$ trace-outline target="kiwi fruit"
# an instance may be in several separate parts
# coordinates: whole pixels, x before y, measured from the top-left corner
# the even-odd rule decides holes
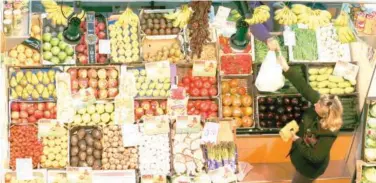
[[[180,28],[173,28],[172,30],[172,34],[178,34],[180,30],[178,29]]]
[[[78,146],[80,150],[85,151],[86,151],[87,145],[85,140],[81,140],[78,142]]]
[[[85,161],[87,156],[86,152],[81,151],[78,156],[79,158],[80,159],[78,160]]]
[[[144,12],[143,17],[144,19],[148,19],[149,18],[149,14],[145,13]]]
[[[86,161],[79,161],[78,166],[81,167],[88,167],[88,165]]]
[[[71,145],[73,146],[77,146],[78,140],[78,136],[76,135],[72,135],[71,138]]]
[[[153,35],[158,35],[159,31],[157,29],[153,29],[152,34]]]
[[[158,23],[162,24],[166,24],[166,20],[165,19],[161,19],[159,20],[160,22]]]
[[[140,24],[143,25],[147,23],[146,20],[147,19],[141,18],[140,20]]]
[[[161,23],[160,26],[161,29],[165,29],[166,28],[166,24],[165,23]]]
[[[87,155],[92,155],[94,150],[93,147],[87,147],[86,151]]]
[[[166,31],[164,29],[160,29],[159,32],[160,35],[165,35]]]
[[[86,134],[86,133],[85,129],[81,128],[82,129],[78,130],[77,135],[78,135],[78,139],[80,140],[84,138]]]
[[[85,138],[86,144],[89,146],[93,146],[94,140],[91,134],[87,134]]]
[[[74,156],[78,155],[79,151],[79,148],[76,146],[72,147],[71,147],[70,151],[70,155],[73,156]]]
[[[153,23],[155,24],[159,24],[159,22],[160,22],[158,18],[154,18],[156,19],[153,19]]]
[[[150,29],[152,29],[154,26],[154,24],[152,23],[148,23],[147,27]]]
[[[96,149],[100,149],[98,150],[102,149],[102,145],[100,141],[99,140],[95,140],[94,143],[94,148]]]
[[[160,25],[158,24],[154,24],[153,28],[154,26],[154,29],[159,29],[160,27]]]
[[[79,158],[76,156],[72,156],[70,162],[71,166],[76,167],[78,166]]]
[[[163,15],[158,13],[158,14],[155,15],[155,18],[159,19],[163,18]]]
[[[171,22],[168,22],[167,24],[167,28],[172,28],[173,26]]]
[[[147,19],[146,22],[148,24],[153,24],[153,20],[151,19]]]
[[[92,134],[93,138],[98,140],[102,138],[102,134],[100,130],[96,129],[94,129],[91,134]]]
[[[155,14],[151,13],[153,14],[149,14],[149,18],[154,19],[155,18]]]
[[[89,166],[93,166],[94,162],[94,160],[95,160],[93,156],[87,156],[86,159],[86,161]]]
[[[144,32],[147,28],[147,25],[143,24],[145,25],[141,25],[141,28]]]
[[[165,33],[168,35],[170,35],[172,32],[170,28],[166,28]]]
[[[96,159],[100,159],[101,157],[101,151],[97,150],[94,150],[93,155],[95,158]]]

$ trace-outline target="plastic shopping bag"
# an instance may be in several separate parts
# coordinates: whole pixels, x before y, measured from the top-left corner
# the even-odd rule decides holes
[[[266,56],[262,64],[257,77],[256,79],[256,83],[255,84],[258,90],[264,92],[274,92],[280,89],[284,86],[285,82],[285,79],[282,72],[282,68],[277,62],[277,56],[275,52],[273,51],[269,51]]]

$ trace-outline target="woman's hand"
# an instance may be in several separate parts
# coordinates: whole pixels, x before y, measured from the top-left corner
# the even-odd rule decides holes
[[[289,67],[289,66],[286,60],[283,56],[278,56],[277,59],[277,63],[280,64],[284,72],[285,70],[285,72],[288,71]]]
[[[274,37],[270,37],[272,38],[267,39],[266,44],[267,42],[268,49],[271,51],[280,51],[280,47],[278,42]]]
[[[299,135],[298,137],[294,131],[291,131],[292,139],[292,141],[295,141],[300,138]]]

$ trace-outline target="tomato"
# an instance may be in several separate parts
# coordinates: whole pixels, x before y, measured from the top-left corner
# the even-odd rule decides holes
[[[242,126],[245,127],[249,127],[253,126],[253,119],[251,117],[245,116],[242,118]]]
[[[194,113],[194,115],[200,115],[200,111],[199,110],[195,110]]]
[[[222,102],[224,106],[230,106],[232,104],[232,100],[231,96],[227,95],[226,95],[222,97]]]
[[[184,76],[182,80],[182,84],[183,82],[186,86],[187,85],[192,81],[189,79],[189,76]]]
[[[209,104],[206,102],[202,102],[200,105],[200,110],[205,112],[209,110]]]
[[[210,84],[214,85],[215,83],[216,85],[216,77],[209,77],[209,80],[208,80]]]
[[[217,112],[210,111],[212,112],[208,112],[208,117],[210,118],[214,118],[218,117],[218,116]]]
[[[192,108],[194,108],[194,102],[192,101],[188,101],[188,102],[187,106],[188,110]]]
[[[187,110],[189,111],[188,112],[187,111],[188,115],[193,115],[195,111],[195,108],[193,107]]]
[[[208,89],[204,88],[203,87],[200,91],[200,96],[204,96],[202,97],[208,96],[209,92]]]
[[[232,113],[232,111],[230,107],[226,106],[225,107],[224,105],[223,110],[222,112],[224,117],[231,117]]]
[[[215,103],[211,103],[210,106],[210,111],[216,112],[217,110],[218,112],[218,105]]]
[[[27,110],[27,114],[28,112],[29,116],[34,114],[35,110],[35,108],[34,107],[29,107]]]
[[[239,87],[237,93],[241,95],[245,95],[246,93],[246,88],[244,87]]]
[[[209,77],[201,77],[201,80],[204,81],[208,81],[209,79]]]
[[[242,110],[238,107],[233,107],[232,114],[232,116],[237,117],[241,117],[243,115]]]
[[[197,88],[193,88],[191,91],[190,95],[195,96],[196,96],[196,97],[200,95],[200,90]]]
[[[197,88],[202,88],[203,84],[201,80],[195,80],[194,83]]]
[[[205,119],[203,120],[207,119],[208,115],[208,113],[204,111],[201,111],[200,114],[202,119]]]
[[[241,101],[243,106],[246,107],[247,107],[251,106],[252,102],[252,100],[251,96],[247,95],[246,95],[242,96],[242,97]]]
[[[196,88],[194,82],[191,82],[189,85],[190,89]]]
[[[212,85],[211,85],[209,81],[204,81],[203,84],[203,88],[209,89]]]
[[[217,94],[217,89],[214,87],[213,87],[209,89],[209,95],[212,96],[216,96]]]
[[[189,93],[190,92],[190,88],[189,85],[185,85],[184,88],[186,93]]]
[[[238,117],[235,117],[236,127],[238,128],[242,126],[242,119]]]
[[[194,106],[196,109],[200,109],[201,102],[202,101],[198,100],[194,102]]]
[[[193,76],[192,79],[194,81],[201,80],[200,77],[196,76]]]
[[[192,69],[188,70],[187,74],[188,76],[192,76]]]

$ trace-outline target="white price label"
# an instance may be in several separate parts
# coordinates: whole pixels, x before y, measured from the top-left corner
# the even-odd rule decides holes
[[[17,180],[32,180],[33,178],[33,170],[32,159],[30,158],[17,158],[16,161],[16,174]]]
[[[226,26],[227,17],[229,16],[231,9],[223,6],[219,6],[218,11],[217,9],[217,13],[214,20],[214,25],[215,23],[216,27],[220,28],[221,27]]]
[[[170,78],[171,75],[170,74],[171,72],[170,65],[169,61],[159,61],[161,62],[157,62],[147,63],[146,62],[145,67],[147,78],[148,78],[152,80],[163,78]]]
[[[218,123],[210,122],[206,122],[204,127],[201,139],[201,144],[208,143],[214,143],[214,145],[217,141],[217,138],[219,129],[219,125]]]
[[[99,54],[111,54],[111,49],[110,40],[100,39],[99,42]]]
[[[123,145],[124,147],[128,147],[137,146],[139,142],[138,138],[139,136],[139,130],[138,125],[134,124],[123,124],[122,127],[122,133]]]
[[[359,70],[359,66],[347,62],[339,61],[338,61],[335,66],[333,73],[333,75],[337,76],[341,76],[348,80],[353,81],[355,81]]]
[[[283,33],[284,40],[284,44],[287,46],[295,46],[296,44],[296,39],[295,32],[289,30],[285,30]]]

